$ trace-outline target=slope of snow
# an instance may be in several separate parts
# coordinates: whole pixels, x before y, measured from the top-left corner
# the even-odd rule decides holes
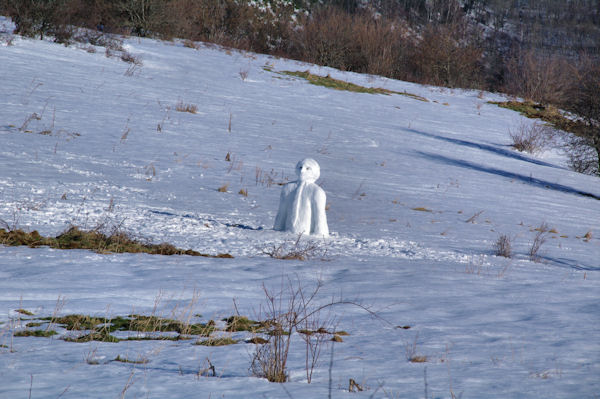
[[[343,72],[282,59],[203,46],[198,49],[144,39],[125,39],[125,49],[143,61],[137,68],[105,53],[15,37],[12,44],[0,46],[0,217],[6,224],[55,236],[72,224],[87,228],[120,226],[137,237],[209,253],[231,253],[234,259],[157,256],[0,247],[0,355],[0,397],[112,397],[363,397],[400,398],[435,397],[593,398],[600,391],[600,282],[600,184],[597,178],[568,171],[560,154],[553,152],[535,157],[512,150],[508,130],[530,120],[486,102],[501,99],[500,95],[438,88]],[[78,313],[109,317],[157,311],[169,316],[188,306],[203,320],[226,318],[236,313],[257,317],[265,301],[262,285],[275,290],[289,277],[310,289],[321,282],[320,304],[338,297],[361,304],[378,313],[378,318],[354,305],[333,308],[337,329],[349,332],[343,342],[325,347],[311,384],[306,381],[302,340],[294,336],[288,367],[291,381],[281,386],[252,376],[249,370],[254,345],[242,343],[224,347],[200,347],[189,341],[151,341],[70,343],[58,338],[13,337],[32,318]],[[316,159],[322,168],[319,183],[327,193],[330,238],[317,243],[327,253],[304,262],[270,259],[264,250],[298,238],[272,230],[281,183],[294,178],[294,164],[305,156]],[[330,90],[277,72],[306,70],[359,84],[424,96],[428,102],[401,95],[373,95]],[[552,229],[536,264],[526,255],[542,222]],[[493,245],[501,233],[512,237],[515,255],[511,260],[494,256]],[[146,364],[129,364],[112,361],[117,355],[148,359]],[[206,367],[208,358],[215,367],[218,377],[198,377],[197,372]],[[422,363],[409,362],[406,354],[413,348],[428,360]],[[177,103],[197,105],[197,113],[176,111]],[[348,393],[349,378],[366,388],[361,393]],[[32,311],[36,316],[18,315],[19,307]]]

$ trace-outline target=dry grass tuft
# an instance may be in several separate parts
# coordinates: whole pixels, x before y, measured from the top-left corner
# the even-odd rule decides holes
[[[226,184],[222,186],[217,189],[218,192],[224,192],[222,193],[228,192],[228,184]]]
[[[190,113],[195,114],[197,113],[198,109],[197,105],[185,103],[181,100],[177,102],[175,107],[176,111],[181,112],[186,112]]]
[[[545,223],[543,223],[537,228],[533,231],[537,231],[528,253],[530,259],[536,263],[541,261],[540,249],[547,240],[549,234],[549,226]]]
[[[414,207],[416,208],[412,208],[412,210],[422,212],[433,212],[433,211],[427,208],[423,207]]]

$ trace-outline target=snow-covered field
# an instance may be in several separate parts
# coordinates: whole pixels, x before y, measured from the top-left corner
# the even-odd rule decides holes
[[[0,398],[167,398],[453,398],[598,398],[600,386],[600,179],[568,171],[563,154],[551,149],[535,156],[514,151],[508,131],[531,120],[487,102],[503,98],[495,94],[445,89],[349,73],[256,54],[133,38],[124,40],[124,48],[142,62],[137,66],[106,55],[104,47],[69,47],[15,36],[10,45],[0,40],[0,218],[5,224],[55,237],[71,225],[87,228],[119,226],[137,237],[213,254],[230,253],[234,259],[96,253],[89,251],[0,246]],[[337,329],[350,333],[341,342],[325,346],[310,384],[306,381],[304,341],[293,335],[288,364],[290,383],[278,384],[254,377],[249,370],[255,344],[243,343],[220,347],[194,346],[194,340],[67,343],[63,329],[54,338],[13,336],[34,319],[78,313],[101,317],[160,314],[171,318],[190,314],[198,321],[219,320],[235,314],[258,318],[265,303],[263,286],[276,291],[288,278],[311,290],[319,283],[318,304],[340,299],[364,305],[378,316],[352,305],[329,308]],[[306,156],[316,159],[321,167],[320,184],[327,194],[330,239],[316,240],[323,253],[306,261],[273,260],[263,252],[298,237],[272,230],[281,183],[294,178],[294,164]],[[403,95],[373,95],[328,89],[277,72],[305,70],[366,86],[379,87],[426,97],[427,102]],[[535,263],[527,254],[542,223],[551,229]],[[515,255],[511,259],[495,256],[493,245],[503,233],[511,238]],[[208,363],[214,365],[216,377],[197,375]],[[354,379],[365,391],[348,392],[349,380]],[[195,113],[177,111],[177,104],[197,106]],[[145,360],[143,364],[117,362],[116,357]],[[427,358],[425,362],[409,362],[410,352]]]

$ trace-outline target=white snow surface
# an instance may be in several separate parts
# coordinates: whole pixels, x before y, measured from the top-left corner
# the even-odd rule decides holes
[[[234,259],[128,254],[99,254],[92,251],[0,246],[0,398],[327,398],[597,398],[600,392],[600,179],[569,171],[561,151],[549,150],[535,156],[512,150],[508,130],[531,120],[487,102],[504,99],[500,95],[424,86],[372,76],[349,73],[278,58],[203,45],[194,50],[181,43],[125,38],[125,48],[143,62],[137,67],[96,51],[15,36],[10,44],[0,40],[0,218],[6,224],[54,237],[72,225],[88,228],[118,226],[139,238],[212,254],[230,253]],[[303,339],[294,335],[288,362],[290,382],[278,384],[254,377],[249,369],[255,345],[243,342],[225,347],[197,346],[193,340],[70,343],[62,339],[69,331],[53,338],[15,337],[31,319],[76,313],[105,317],[145,314],[179,315],[187,307],[198,321],[218,320],[238,313],[257,318],[265,302],[263,286],[276,291],[289,278],[310,289],[321,283],[317,301],[324,304],[335,298],[362,304],[378,316],[352,305],[329,308],[338,329],[350,333],[341,342],[325,346],[310,385],[306,380]],[[264,254],[266,249],[296,240],[296,235],[273,231],[281,184],[293,178],[297,159],[315,158],[321,166],[320,186],[327,192],[330,238],[317,241],[324,254],[302,261],[278,260]],[[320,87],[277,72],[306,70],[359,84],[424,96],[427,103],[409,96],[360,94]],[[527,253],[542,222],[552,229],[540,250],[540,262],[531,261]],[[501,233],[512,237],[514,257],[495,257],[493,247]],[[208,360],[215,366],[216,377],[197,376]],[[116,362],[116,356],[147,359],[145,364]],[[177,103],[197,105],[197,113],[176,111]],[[348,392],[349,378],[355,380],[365,391]],[[413,350],[427,362],[409,362],[407,353]],[[28,309],[34,316],[19,314],[16,309]]]

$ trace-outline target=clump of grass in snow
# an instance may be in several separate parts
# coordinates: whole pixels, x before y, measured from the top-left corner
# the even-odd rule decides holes
[[[52,317],[42,318],[39,320],[46,321],[50,321],[54,323],[63,327],[68,330],[91,330],[95,329],[98,325],[107,323],[109,321],[104,318],[99,318],[93,317],[86,315],[74,314],[61,317]]]
[[[332,78],[328,75],[324,77],[322,76],[312,74],[308,71],[300,72],[302,71],[282,71],[281,74],[298,77],[305,79],[310,83],[315,85],[322,86],[334,89],[355,92],[359,93],[378,94],[390,95],[395,94],[408,96],[421,101],[428,102],[426,98],[411,93],[399,92],[381,88],[371,88],[362,86],[336,79]]]
[[[228,254],[208,255],[190,249],[184,250],[167,243],[151,244],[142,243],[130,237],[127,233],[116,230],[109,235],[96,230],[86,231],[74,226],[63,233],[54,238],[41,236],[37,231],[27,232],[19,229],[11,230],[0,229],[0,245],[13,246],[28,246],[33,248],[43,246],[47,246],[58,249],[87,249],[102,253],[143,253],[163,255],[184,255],[223,258],[233,258]]]
[[[543,223],[537,228],[533,230],[537,231],[537,232],[532,243],[528,254],[530,259],[535,262],[540,262],[541,259],[540,250],[542,246],[547,240],[549,233],[549,229],[547,223]]]
[[[220,337],[218,338],[211,338],[204,340],[198,341],[197,340],[196,345],[208,346],[224,346],[236,344],[240,341],[233,339],[229,337]]]
[[[261,322],[255,321],[243,316],[233,316],[223,320],[227,323],[226,331],[232,332],[247,331],[255,333],[265,326]]]
[[[433,211],[427,208],[423,207],[416,207],[411,209],[415,211],[426,212],[433,212]]]
[[[155,333],[155,335],[132,336],[125,340],[176,340],[185,339],[191,335],[198,336],[210,336],[216,329],[214,323],[191,323],[154,316],[132,315],[125,317],[120,316],[111,319],[78,314],[73,314],[60,317],[51,317],[39,318],[40,322],[49,322],[51,326],[58,326],[70,331],[85,331],[89,333],[81,335],[64,337],[64,340],[70,342],[86,342],[95,341],[116,343],[124,340],[111,335],[116,331],[146,333]],[[53,330],[48,329],[44,330],[24,330],[16,336],[28,336],[47,337],[58,334]],[[157,333],[178,333],[174,336],[166,335]],[[43,323],[35,323],[37,327]]]
[[[67,337],[63,339],[68,342],[72,342],[81,343],[94,341],[103,342],[116,343],[121,342],[121,339],[117,338],[112,335],[106,330],[103,329],[99,331],[94,331],[88,334],[83,335],[75,337]]]
[[[136,360],[128,359],[130,358],[123,356],[119,355],[113,360],[115,361],[124,363],[135,364],[146,364],[150,361],[146,358],[142,357]]]
[[[181,112],[186,112],[194,114],[197,113],[198,109],[197,105],[193,104],[187,104],[180,100],[180,101],[177,102],[176,107],[176,111]]]
[[[68,330],[91,330],[95,329],[100,325],[104,325],[109,332],[120,331],[153,332],[176,332],[182,334],[190,334],[195,335],[208,334],[214,330],[214,325],[206,324],[191,324],[176,320],[169,319],[156,316],[132,315],[125,317],[118,317],[110,319],[104,318],[99,318],[83,315],[74,314],[61,317],[52,317],[40,319],[47,321],[51,321],[55,324],[61,325]]]
[[[530,101],[517,101],[495,102],[491,101],[488,103],[497,105],[501,107],[516,111],[529,118],[534,119],[539,119],[560,130],[562,130],[579,135],[586,127],[584,122],[577,120],[569,119],[555,107],[548,105],[548,106]]]
[[[406,358],[409,362],[414,363],[423,363],[428,361],[428,360],[427,356],[417,354],[417,350],[418,332],[415,337],[413,342],[405,344]]]
[[[57,333],[57,332],[53,330],[21,330],[23,331],[18,331],[14,333],[15,338],[16,337],[50,337],[58,334]]]
[[[196,341],[196,345],[213,346],[220,346],[236,344],[241,341],[225,336],[212,337],[213,333],[220,331],[228,333],[245,331],[254,334],[261,332],[267,333],[272,323],[254,321],[242,316],[233,316],[223,320],[227,322],[226,328],[218,329],[213,320],[206,323],[192,323],[155,316],[131,315],[125,317],[119,316],[112,319],[79,314],[74,314],[59,317],[55,316],[39,318],[40,323],[34,323],[39,327],[46,323],[50,326],[57,326],[72,332],[83,332],[79,334],[71,334],[61,338],[66,341],[78,343],[95,341],[113,343],[136,340],[175,340],[190,339],[194,336],[208,338]],[[22,337],[51,337],[58,334],[55,330],[49,328],[36,330],[28,329],[16,332],[13,336]],[[118,338],[112,334],[117,331],[122,332],[149,333],[147,334],[130,336],[126,338]],[[178,333],[175,335],[167,335],[163,333]],[[249,340],[248,343],[260,343]]]

